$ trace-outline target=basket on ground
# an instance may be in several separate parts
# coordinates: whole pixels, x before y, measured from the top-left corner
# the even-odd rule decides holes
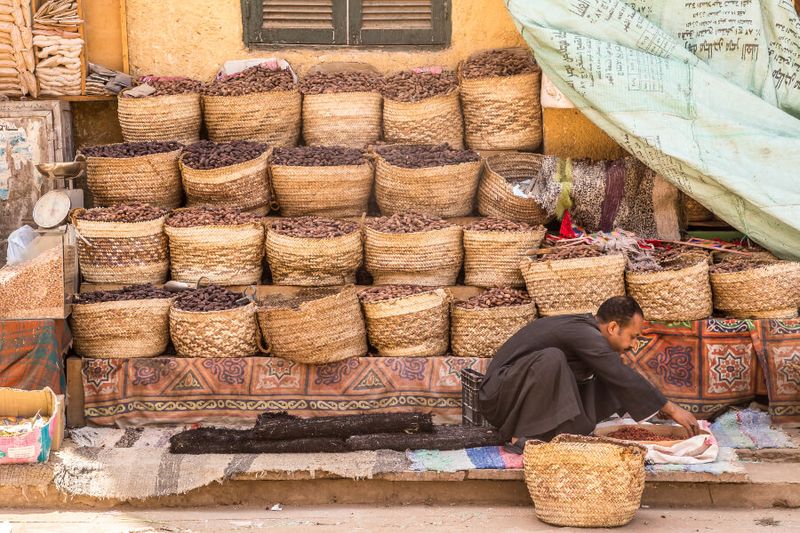
[[[292,216],[315,215],[333,217],[344,217],[359,216],[367,212],[369,199],[372,190],[374,169],[370,161],[357,165],[315,166],[270,165],[270,178],[282,216]]]
[[[451,324],[451,348],[454,355],[461,357],[492,357],[500,346],[504,344],[511,336],[537,316],[535,305],[532,303],[526,304],[473,309],[460,307],[456,305],[452,305],[450,318]]]
[[[625,273],[627,293],[637,301],[644,311],[644,318],[648,320],[665,321],[676,321],[699,320],[712,316],[712,297],[709,276],[708,256],[704,254],[684,254],[678,259],[674,269],[658,271],[629,271]]]
[[[143,141],[177,141],[183,144],[190,144],[199,140],[200,129],[202,120],[201,103],[200,94],[188,93],[189,94],[170,95],[135,98],[122,95],[118,96],[118,115],[123,137],[126,142]]]
[[[547,231],[540,226],[526,231],[496,231],[474,230],[465,227],[463,232],[465,284],[480,287],[525,287],[525,282],[520,267],[520,262],[525,251],[540,247]]]
[[[540,154],[509,153],[492,155],[484,161],[484,169],[478,191],[478,210],[481,215],[500,217],[533,225],[546,224],[552,217],[535,200],[514,192],[515,188],[526,187],[532,182],[538,181],[542,165],[546,157]]]
[[[405,102],[383,97],[383,125],[384,139],[391,143],[433,144],[446,143],[456,149],[462,149],[464,145],[463,119],[462,115],[458,88],[446,94],[434,96],[413,102]]]
[[[246,305],[230,309],[217,311],[190,311],[179,309],[173,304],[169,313],[170,335],[178,357],[247,357],[255,355],[258,350],[258,331],[255,303],[250,302]]]
[[[796,318],[800,301],[800,262],[775,261],[773,262],[760,262],[751,268],[736,272],[719,272],[712,269],[710,276],[715,309],[733,318]]]

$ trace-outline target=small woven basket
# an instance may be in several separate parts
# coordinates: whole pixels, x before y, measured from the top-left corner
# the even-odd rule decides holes
[[[393,299],[362,303],[367,327],[367,332],[370,344],[377,350],[379,356],[396,357],[427,357],[444,355],[448,351],[449,341],[449,309],[450,295],[443,289],[432,289],[431,291]]]
[[[178,357],[188,357],[220,358],[225,357],[247,357],[255,355],[258,350],[258,331],[255,303],[251,302],[244,306],[220,311],[189,311],[177,309],[173,303],[169,313],[170,335]]]
[[[178,161],[182,150],[126,158],[104,157],[86,157],[87,183],[93,197],[94,205],[100,207],[126,203],[140,202],[169,209],[179,207],[182,199],[182,188]]]
[[[74,341],[74,349],[79,356],[90,358],[138,358],[159,356],[165,352],[169,341],[169,311],[172,301],[171,297],[150,299],[106,302],[86,304],[73,304],[69,321]]]
[[[454,355],[461,357],[493,357],[496,351],[513,335],[537,316],[535,304],[528,304],[487,308],[468,309],[452,305],[451,310],[451,349]]]
[[[354,357],[364,356],[367,352],[366,331],[364,321],[355,288],[348,286],[336,292],[298,303],[288,299],[286,304],[278,307],[261,306],[258,310],[258,321],[269,351],[271,355],[299,363],[316,365],[330,363]]]
[[[272,149],[268,150],[255,159],[224,167],[204,170],[192,168],[184,164],[182,157],[179,162],[182,179],[187,198],[187,206],[210,205],[221,207],[232,207],[264,216],[269,210],[270,196],[267,175],[267,161]]]
[[[395,284],[412,284],[430,286],[439,286],[454,285],[460,271],[463,257],[462,228],[455,225],[440,229],[413,233],[399,234],[379,231],[367,226],[364,231],[365,264],[376,285]]]
[[[301,95],[298,89],[284,91],[274,91],[254,93],[238,96],[203,96],[204,121],[208,130],[209,139],[215,142],[228,142],[236,140],[256,141],[266,143],[273,147],[285,147],[296,146],[299,140],[301,125]]]
[[[481,231],[465,228],[463,233],[465,285],[484,287],[525,287],[525,282],[520,267],[520,262],[525,251],[539,248],[546,234],[545,227],[540,227],[526,231]]]
[[[202,119],[201,104],[201,98],[199,94],[182,94],[180,95],[156,96],[137,98],[119,96],[117,100],[118,104],[118,117],[125,142],[148,141],[177,141],[183,144],[190,144],[198,141]]]
[[[688,254],[681,257],[682,268],[676,270],[654,271],[647,272],[629,271],[625,273],[627,293],[636,300],[643,309],[645,320],[664,321],[678,321],[699,320],[711,316],[713,310],[709,271],[708,257],[704,254]]]
[[[342,93],[307,94],[303,98],[302,124],[305,143],[310,146],[318,145],[325,146],[341,146],[362,148],[379,140],[382,132],[382,95],[377,92],[346,92]]]
[[[585,527],[617,527],[629,523],[640,506],[645,482],[645,471],[644,467],[646,448],[635,444],[624,444],[607,439],[569,435],[560,435],[548,443],[527,442],[524,452],[524,471],[526,483],[535,507],[536,516],[543,522],[558,526]]]
[[[458,88],[446,94],[435,96],[415,102],[405,102],[383,98],[383,127],[384,139],[389,143],[418,144],[433,144],[446,143],[455,149],[462,149],[464,145],[463,119],[462,115]]]
[[[697,222],[702,222],[711,220],[715,217],[713,213],[688,195],[684,194],[683,197],[683,205],[687,221],[690,223]]]
[[[710,278],[715,309],[733,318],[796,318],[800,304],[800,262],[777,261],[772,264],[765,265],[739,272],[724,273],[711,271]]]
[[[484,161],[484,170],[478,191],[478,210],[481,215],[499,217],[535,225],[546,224],[552,217],[535,200],[519,196],[514,193],[514,185],[508,180],[537,179],[541,169],[545,156],[538,154],[509,153],[492,155]]]
[[[566,314],[594,313],[605,300],[612,297],[625,295],[625,281],[624,274],[626,261],[623,254],[585,258],[533,261],[524,258],[520,265],[528,292],[537,306],[540,315],[547,316]]]

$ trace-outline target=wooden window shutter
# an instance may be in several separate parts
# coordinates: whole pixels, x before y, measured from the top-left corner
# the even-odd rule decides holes
[[[355,45],[371,44],[376,45],[448,45],[450,35],[449,10],[450,0],[349,0],[350,30],[350,44]]]
[[[242,0],[245,19],[245,33],[247,44],[347,44],[347,0]]]

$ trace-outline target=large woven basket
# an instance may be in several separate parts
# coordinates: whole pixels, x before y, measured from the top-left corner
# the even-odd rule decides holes
[[[183,144],[190,144],[198,141],[202,119],[201,104],[201,98],[199,94],[183,94],[175,95],[135,98],[118,96],[118,115],[123,137],[126,142],[147,141],[177,141]]]
[[[645,319],[659,321],[679,321],[698,320],[709,317],[713,312],[708,259],[706,255],[689,254],[681,258],[684,266],[677,270],[654,271],[646,272],[629,271],[625,273],[627,293],[639,303],[643,310]]]
[[[172,299],[168,298],[159,298],[84,304],[73,304],[69,321],[74,343],[74,349],[79,356],[90,358],[136,358],[157,356],[165,353],[169,340],[169,311]]]
[[[691,223],[694,222],[702,222],[711,220],[715,217],[713,213],[688,195],[684,194],[683,197],[683,205],[687,221]]]
[[[93,197],[94,205],[100,207],[126,203],[140,202],[170,209],[180,206],[182,199],[182,188],[178,161],[182,150],[126,158],[104,157],[86,157],[87,183]]]
[[[166,282],[170,262],[164,226],[165,216],[154,220],[130,223],[120,222],[107,222],[84,220],[79,217],[84,209],[76,209],[72,216],[72,221],[81,237],[77,241],[80,270],[85,281],[90,283],[135,284],[151,283],[157,284]]]
[[[485,160],[483,173],[478,191],[478,212],[484,216],[492,216],[504,218],[533,225],[546,224],[552,217],[537,202],[530,198],[525,198],[514,193],[514,185],[508,180],[534,179],[538,178],[545,156],[538,154],[508,153],[492,155]]]
[[[404,234],[387,233],[365,226],[365,264],[376,285],[393,284],[412,284],[430,286],[454,285],[460,271],[463,257],[462,236],[462,227],[453,225],[442,229]]]
[[[169,313],[170,335],[178,357],[247,357],[255,355],[258,350],[258,329],[256,315],[256,304],[251,302],[244,306],[221,311],[189,311],[178,309],[173,305]]]
[[[604,301],[611,297],[625,295],[625,282],[624,273],[626,261],[624,256],[620,254],[586,258],[534,261],[523,259],[520,265],[528,292],[536,304],[539,312],[543,316],[567,314],[594,313]]]
[[[378,154],[376,167],[375,190],[377,202],[383,215],[412,211],[443,217],[467,216],[472,213],[482,165],[481,161],[469,162],[434,167],[416,168],[405,168],[391,164]]]
[[[462,357],[493,357],[496,351],[513,335],[537,316],[535,304],[528,304],[487,308],[467,309],[453,305],[451,309],[451,349],[454,355]]]
[[[365,325],[355,288],[348,286],[339,291],[297,304],[288,301],[284,307],[258,307],[258,321],[270,354],[277,357],[304,364],[323,364],[366,355],[367,349]]]
[[[645,482],[644,464],[647,448],[633,444],[624,444],[601,438],[560,435],[548,443],[527,442],[524,452],[524,470],[527,487],[534,503],[536,515],[541,521],[558,526],[587,527],[616,527],[629,523],[640,506]]]
[[[267,161],[272,150],[269,149],[257,158],[230,166],[204,170],[192,168],[184,164],[182,157],[179,163],[188,206],[201,205],[210,205],[222,207],[233,207],[265,216],[269,210],[270,196],[267,175]]]
[[[541,226],[530,230],[517,232],[505,231],[478,231],[465,228],[463,232],[465,284],[480,287],[525,287],[525,282],[520,267],[520,262],[525,251],[538,248],[541,244],[546,234],[546,229]]]
[[[209,139],[215,142],[227,142],[237,140],[243,140],[263,142],[275,147],[296,146],[299,140],[301,124],[301,95],[298,89],[286,91],[270,91],[237,96],[203,96],[204,121],[208,130]]]
[[[209,283],[224,285],[241,285],[256,284],[260,282],[262,273],[262,260],[264,256],[264,225],[258,222],[229,226],[216,225],[187,227],[178,227],[164,226],[168,238],[171,261],[170,268],[172,280],[194,283],[206,277]]]
[[[346,92],[344,93],[308,94],[303,96],[303,137],[307,145],[340,146],[362,148],[380,139],[382,131],[382,95],[377,92]]]
[[[441,356],[447,352],[449,343],[449,307],[450,295],[443,289],[432,289],[431,291],[393,299],[373,302],[363,302],[363,306],[369,340],[380,356],[395,357],[420,357]]]
[[[433,144],[446,143],[455,149],[462,149],[464,145],[463,119],[462,115],[458,88],[447,94],[435,96],[415,102],[405,102],[384,98],[383,103],[383,131],[385,140],[394,143],[423,144]]]
[[[776,261],[775,263],[739,272],[727,273],[711,272],[710,277],[715,309],[733,318],[789,318],[796,317],[800,303],[800,262]]]
[[[282,216],[292,216],[315,215],[333,217],[342,217],[359,216],[366,212],[373,183],[374,169],[370,161],[359,165],[318,166],[312,167],[302,166],[270,165],[270,178]]]
[[[302,238],[280,234],[268,228],[266,236],[266,256],[272,275],[273,283],[281,285],[308,286],[320,286],[343,285],[355,283],[355,272],[362,265],[363,253],[361,230],[357,230],[342,236],[327,238]]]

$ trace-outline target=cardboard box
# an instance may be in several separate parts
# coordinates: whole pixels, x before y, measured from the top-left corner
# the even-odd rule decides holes
[[[8,417],[31,418],[38,414],[47,419],[41,427],[35,427],[29,431],[10,436],[0,435],[0,464],[46,462],[49,457],[50,451],[59,449],[64,437],[65,425],[63,396],[58,396],[49,388],[36,391],[29,391],[7,388],[0,388],[0,418]]]

